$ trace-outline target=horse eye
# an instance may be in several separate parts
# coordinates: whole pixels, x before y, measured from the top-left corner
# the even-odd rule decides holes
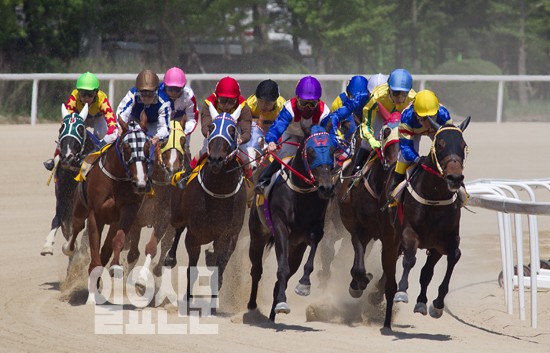
[[[77,127],[77,133],[78,133],[80,137],[84,137],[85,129],[83,125],[81,125]]]
[[[438,149],[441,150],[443,150],[444,149],[446,144],[444,139],[439,139],[436,144]]]

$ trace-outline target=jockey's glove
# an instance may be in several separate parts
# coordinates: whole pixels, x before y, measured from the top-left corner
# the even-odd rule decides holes
[[[374,138],[375,137],[370,137],[368,140],[369,143],[372,149],[379,149],[381,147],[381,143]]]

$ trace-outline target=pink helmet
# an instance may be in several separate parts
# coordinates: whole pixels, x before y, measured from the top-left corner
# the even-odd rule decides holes
[[[186,84],[186,76],[184,72],[184,71],[177,67],[173,67],[168,70],[165,72],[163,83],[164,81],[165,86],[180,87],[184,87]]]

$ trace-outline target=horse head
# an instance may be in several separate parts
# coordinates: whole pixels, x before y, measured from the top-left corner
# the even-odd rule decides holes
[[[463,133],[470,121],[470,117],[466,118],[458,127],[452,124],[440,125],[435,121],[428,117],[428,119],[432,127],[436,132],[431,146],[430,155],[439,172],[446,182],[450,192],[456,192],[462,186],[464,178],[463,171],[468,150],[467,145],[463,137]]]
[[[383,128],[380,130],[381,152],[381,159],[386,168],[390,166],[397,161],[397,157],[399,152],[399,144],[398,129],[401,117],[401,113],[397,111],[390,113],[382,104],[378,103],[378,109],[384,120]]]
[[[78,166],[84,154],[85,144],[87,135],[85,122],[88,112],[88,105],[86,104],[80,113],[69,113],[64,104],[62,104],[61,109],[63,120],[62,124],[59,130],[58,143],[59,152],[61,166],[67,167],[72,166]]]
[[[170,120],[170,133],[168,139],[156,145],[155,150],[157,161],[156,165],[160,168],[166,178],[171,178],[173,174],[183,169],[184,165],[185,152],[184,148],[186,141],[186,137],[184,131],[180,122],[176,120]]]
[[[117,153],[125,169],[127,177],[131,180],[135,193],[141,194],[147,192],[150,187],[150,182],[148,176],[148,169],[151,144],[148,138],[140,125],[133,121],[126,123],[119,118],[119,124],[122,130],[121,136],[117,139],[116,144]]]
[[[304,140],[302,152],[302,157],[307,172],[317,188],[318,196],[323,199],[329,199],[332,195],[334,189],[334,185],[332,171],[334,164],[334,152],[335,150],[330,141],[330,136],[328,132],[320,126],[315,125],[311,127],[311,134]]]
[[[223,113],[219,114],[211,104],[210,109],[211,116],[215,116],[211,123],[207,137],[208,148],[207,148],[209,167],[213,173],[219,173],[224,165],[232,158],[235,156],[238,147],[237,145],[238,133],[237,124],[236,122],[242,110],[242,106],[238,107],[233,114]]]

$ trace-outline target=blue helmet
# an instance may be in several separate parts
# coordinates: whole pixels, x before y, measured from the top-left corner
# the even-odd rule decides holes
[[[409,92],[412,88],[412,77],[410,73],[405,69],[394,69],[390,74],[388,81],[389,88],[393,91],[402,91]]]
[[[348,82],[346,89],[348,96],[356,96],[357,94],[364,93],[368,94],[369,93],[368,86],[368,81],[365,77],[358,75],[357,76],[353,76]]]

